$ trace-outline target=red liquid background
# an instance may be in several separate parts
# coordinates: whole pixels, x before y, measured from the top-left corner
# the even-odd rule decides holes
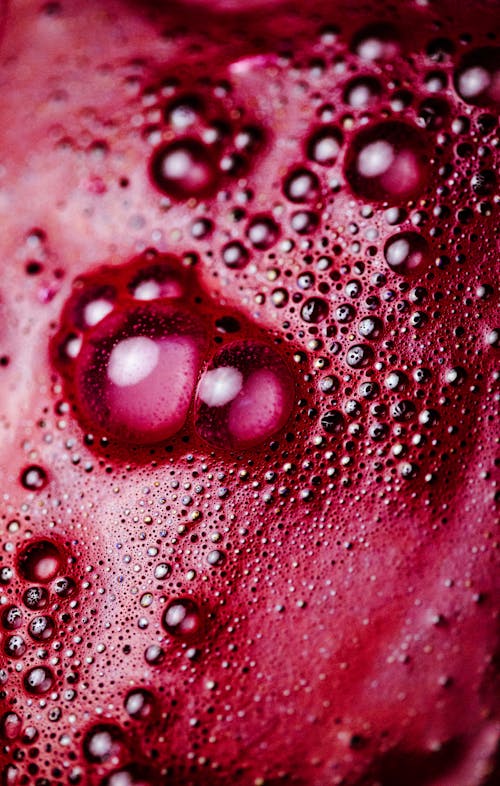
[[[81,628],[82,641],[53,668],[63,694],[69,668],[78,674],[77,699],[49,699],[46,707],[25,706],[20,680],[31,665],[43,665],[32,642],[24,671],[8,676],[6,706],[19,705],[24,727],[37,726],[44,743],[67,722],[47,718],[50,710],[60,705],[65,719],[75,711],[74,761],[57,777],[49,773],[62,764],[64,746],[36,757],[36,773],[22,760],[15,765],[32,779],[43,776],[64,782],[71,768],[83,767],[83,782],[96,783],[129,755],[102,763],[82,759],[82,734],[101,718],[125,727],[127,747],[138,732],[122,706],[131,682],[155,692],[158,715],[141,729],[141,748],[132,757],[159,772],[170,767],[172,783],[279,781],[305,783],[398,783],[399,768],[415,772],[414,783],[484,783],[495,748],[495,692],[491,664],[497,645],[495,622],[495,554],[491,535],[491,351],[485,339],[494,325],[490,302],[474,295],[480,286],[492,282],[493,221],[475,214],[455,235],[465,258],[425,281],[427,321],[413,349],[405,333],[395,339],[396,369],[406,363],[406,392],[396,398],[416,396],[415,368],[430,368],[432,379],[422,399],[441,416],[414,462],[420,471],[408,484],[394,476],[386,458],[351,450],[318,426],[319,415],[352,399],[343,376],[351,373],[343,360],[350,338],[329,370],[341,383],[335,406],[317,394],[318,377],[301,381],[322,351],[309,350],[296,313],[289,329],[270,299],[254,304],[256,289],[270,291],[265,270],[281,264],[254,254],[258,273],[227,273],[219,259],[222,235],[197,245],[188,235],[192,216],[183,204],[162,214],[145,166],[149,149],[134,131],[135,96],[114,95],[120,66],[126,81],[135,68],[145,84],[172,72],[164,49],[172,59],[181,34],[152,52],[150,11],[134,12],[108,5],[109,20],[95,9],[95,40],[84,37],[83,50],[67,58],[68,29],[46,28],[41,16],[38,47],[29,4],[20,4],[4,46],[9,99],[1,128],[7,157],[5,260],[2,300],[6,383],[5,411],[9,434],[5,447],[5,538],[16,554],[30,538],[52,536],[70,560],[66,571],[78,580],[78,609],[56,608],[64,649]],[[174,441],[168,453],[121,452],[119,446],[85,446],[77,423],[60,403],[62,393],[47,364],[47,345],[74,277],[101,263],[122,265],[146,244],[179,254],[197,252],[203,257],[196,269],[205,287],[276,335],[294,333],[286,353],[312,352],[296,373],[306,402],[288,431],[297,437],[240,459],[212,453],[204,444]],[[275,82],[286,96],[288,77],[277,71],[263,81],[261,68],[272,68],[267,61],[246,70],[238,85],[239,98],[267,127],[267,142],[252,174],[255,192],[266,196],[259,209],[269,210],[290,164],[304,164],[303,139],[315,125],[310,85],[292,108],[278,113],[261,86]],[[193,594],[206,617],[198,648],[190,640],[184,647],[161,628],[161,613],[170,598]],[[197,22],[217,41],[193,57],[201,74],[210,60],[222,73],[241,51],[241,37],[231,45],[232,20],[200,16]],[[287,23],[306,82],[310,79],[308,42],[326,20],[320,10]],[[345,248],[334,258],[342,286],[357,277],[369,291],[369,275],[351,272],[357,257],[372,271],[367,242],[360,253]],[[41,464],[50,475],[47,489],[29,496],[17,480],[25,464]],[[249,44],[249,53],[273,51],[274,20],[244,18],[265,40]],[[345,186],[334,200],[334,229],[360,215]],[[443,388],[443,372],[458,365],[467,369],[466,393]],[[416,50],[439,32],[415,8]],[[224,569],[207,567],[211,535],[221,529]],[[198,506],[181,501],[211,473],[211,497]],[[161,669],[145,666],[144,649],[159,640],[166,652]],[[367,21],[364,11],[345,19],[340,13],[345,41]],[[176,563],[167,585],[151,580],[155,563]],[[228,206],[211,203],[209,213],[219,228],[228,226]],[[71,5],[69,36],[81,42],[79,10]],[[93,142],[104,135],[113,154],[101,163]],[[1,754],[10,767],[16,747],[27,752],[29,744],[14,740]],[[6,592],[18,604],[25,585],[14,577]],[[23,265],[40,258],[43,274],[27,279]],[[293,155],[284,154],[272,139],[296,139]],[[464,189],[458,182],[446,203],[457,209]],[[293,251],[293,275],[304,269],[303,251]],[[128,63],[145,50],[152,61],[145,67]],[[396,288],[395,303],[408,299],[393,278],[384,289]],[[116,56],[102,58],[112,30]],[[382,227],[382,241],[391,235],[378,212],[372,224]],[[470,30],[470,20],[448,22],[456,31]],[[137,599],[152,591],[153,606],[139,607]],[[392,324],[407,327],[414,306]],[[452,161],[467,181],[469,162]],[[378,240],[377,270],[387,274]],[[447,362],[441,367],[435,349],[443,345]],[[381,387],[394,363],[375,376]],[[147,556],[146,548],[160,541],[159,555]],[[33,228],[41,226],[47,238],[37,243]],[[150,620],[147,630],[136,627],[141,615]],[[19,145],[19,127],[30,137]],[[167,233],[181,226],[182,238]],[[265,480],[271,465],[277,479]],[[423,212],[432,213],[434,194]],[[17,564],[7,550],[5,564]],[[137,582],[130,566],[140,565]],[[163,234],[152,244],[154,228]],[[479,421],[476,400],[484,410]]]

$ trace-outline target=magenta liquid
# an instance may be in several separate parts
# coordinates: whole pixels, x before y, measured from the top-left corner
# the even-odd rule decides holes
[[[0,785],[26,786],[496,786],[500,777],[497,485],[498,353],[498,112],[500,104],[500,49],[497,2],[297,0],[178,0],[174,2],[9,0],[0,14],[0,260]]]

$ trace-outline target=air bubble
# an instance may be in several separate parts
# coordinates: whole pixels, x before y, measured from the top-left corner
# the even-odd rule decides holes
[[[63,556],[57,546],[49,540],[40,540],[32,543],[23,548],[18,559],[18,569],[22,577],[31,582],[45,583],[55,578],[61,569],[63,564]]]
[[[373,340],[379,338],[383,329],[383,323],[378,317],[365,317],[358,323],[358,332],[361,337]]]
[[[458,366],[447,370],[445,374],[445,379],[446,383],[453,386],[457,386],[461,385],[466,380],[467,374],[464,368]]]
[[[424,140],[417,129],[405,123],[397,121],[387,121],[369,127],[358,132],[351,142],[346,159],[345,172],[347,180],[356,194],[367,200],[394,202],[405,201],[420,194],[424,189],[428,174],[428,157]]]
[[[172,571],[171,566],[166,563],[161,563],[156,566],[154,571],[154,575],[157,580],[163,580],[170,575]]]
[[[166,255],[162,255],[147,265],[142,266],[133,276],[129,282],[127,288],[133,298],[139,301],[150,301],[160,299],[179,299],[186,293],[185,283],[177,265],[177,260]]]
[[[393,25],[383,22],[376,22],[361,29],[354,37],[352,43],[352,50],[362,59],[367,61],[388,60],[393,60],[398,56],[400,48],[398,39],[399,37],[397,30]]]
[[[463,57],[454,75],[454,82],[457,93],[466,103],[479,106],[494,107],[500,105],[500,47],[485,47],[470,52]]]
[[[301,317],[306,323],[316,324],[324,320],[328,316],[329,310],[328,303],[323,299],[316,297],[312,297],[305,301],[301,309]]]
[[[105,284],[100,284],[83,288],[83,291],[77,292],[72,298],[69,306],[74,324],[79,330],[85,330],[94,326],[100,322],[113,309],[116,296],[116,290],[113,286]],[[78,282],[78,286],[83,286],[83,282]]]
[[[202,198],[211,194],[217,189],[219,178],[216,162],[212,153],[206,145],[195,139],[185,139],[172,142],[159,148],[154,152],[151,162],[151,175],[153,183],[162,192],[176,200],[186,200],[190,198]]]
[[[254,217],[249,224],[247,231],[247,236],[252,246],[259,250],[266,250],[272,247],[277,241],[279,237],[280,229],[277,223],[269,216],[262,215]]]
[[[15,740],[21,734],[22,728],[22,721],[17,713],[11,711],[3,714],[0,718],[0,738],[10,742]],[[7,780],[7,786],[10,783]]]
[[[162,624],[167,633],[177,638],[188,639],[199,636],[203,626],[203,618],[198,604],[190,598],[178,598],[170,602],[164,612],[162,618]]]
[[[29,669],[24,679],[24,685],[27,692],[37,696],[46,694],[52,689],[54,682],[54,677],[52,672],[48,667],[40,666]]]
[[[46,588],[34,586],[28,588],[23,595],[23,602],[25,606],[31,610],[41,610],[48,604],[49,594]]]
[[[373,357],[373,352],[367,345],[357,344],[351,346],[346,353],[346,363],[352,368],[361,368],[366,366]]]
[[[163,440],[179,431],[183,426],[191,400],[205,342],[204,329],[196,317],[173,307],[156,303],[109,315],[94,331],[91,342],[84,345],[78,359],[75,371],[76,394],[78,409],[90,426],[122,442],[149,444]]]
[[[126,696],[124,703],[124,707],[128,715],[135,720],[145,720],[150,719],[154,712],[155,702],[153,694],[149,691],[145,689],[138,688],[129,691]]]
[[[318,214],[312,211],[302,210],[293,213],[290,221],[292,229],[300,235],[306,235],[312,233],[316,228],[318,226],[319,220]]]
[[[230,344],[214,357],[211,368],[204,373],[198,386],[196,406],[196,427],[199,435],[216,446],[228,448],[246,448],[260,444],[283,427],[290,414],[292,406],[293,382],[288,368],[275,350],[262,343],[249,341]]]
[[[310,137],[307,143],[307,154],[309,159],[314,162],[323,166],[330,166],[334,164],[339,154],[343,141],[342,133],[335,127],[331,126],[327,126],[319,129]],[[296,198],[292,201],[299,201]]]
[[[200,98],[195,95],[181,95],[170,102],[166,109],[165,118],[177,131],[184,131],[198,121],[203,112],[203,105]]]
[[[341,413],[337,410],[331,410],[324,414],[321,418],[321,425],[324,431],[331,434],[338,433],[342,431],[344,426],[344,419]]]
[[[349,81],[344,90],[343,98],[345,103],[355,109],[359,109],[367,107],[374,104],[379,98],[381,94],[381,86],[379,82],[376,78],[367,76],[356,77]]]
[[[224,246],[222,250],[222,258],[225,265],[229,268],[238,270],[244,268],[247,264],[249,260],[248,250],[238,241],[231,241]]]
[[[76,583],[72,578],[68,577],[60,577],[53,582],[52,588],[54,593],[60,598],[65,599],[72,596],[76,591]]]
[[[411,276],[420,274],[427,266],[429,261],[429,248],[426,239],[421,235],[415,232],[409,231],[393,235],[392,237],[388,239],[384,247],[384,257],[389,267],[395,272],[403,276]]]
[[[31,465],[26,467],[21,474],[21,483],[24,488],[30,491],[40,491],[48,484],[48,477],[46,472],[40,465]]]
[[[291,172],[287,177],[284,183],[284,193],[288,200],[295,203],[301,203],[315,200],[318,195],[320,186],[318,177],[314,173],[307,169],[303,168],[299,168]]]
[[[5,629],[9,631],[17,630],[22,626],[23,620],[23,614],[20,608],[13,605],[9,605],[2,611],[1,618],[2,624]]]
[[[401,400],[391,405],[391,417],[397,422],[404,422],[412,420],[416,413],[416,408],[412,401],[406,400]]]
[[[122,732],[117,725],[109,723],[102,723],[94,726],[86,733],[83,742],[83,750],[86,760],[92,763],[103,763],[113,759],[117,759],[124,751],[124,745]]]
[[[21,635],[16,634],[8,637],[7,638],[4,643],[4,651],[8,658],[15,659],[22,657],[25,653],[27,649],[26,643],[24,639]]]
[[[144,653],[144,658],[147,664],[155,666],[161,664],[165,657],[165,652],[162,647],[156,644],[152,644],[147,647]]]
[[[46,641],[52,638],[55,632],[55,627],[54,620],[49,616],[43,615],[31,619],[28,628],[29,635],[36,641]]]

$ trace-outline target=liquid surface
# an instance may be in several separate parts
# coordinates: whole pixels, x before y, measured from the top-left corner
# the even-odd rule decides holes
[[[0,6],[0,149],[1,278],[0,283],[0,782],[9,786],[403,786],[496,786],[499,770],[497,465],[495,459],[498,407],[497,353],[499,44],[497,3],[353,2],[244,0],[12,2]]]

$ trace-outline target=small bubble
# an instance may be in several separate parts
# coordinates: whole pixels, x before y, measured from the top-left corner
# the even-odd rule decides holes
[[[249,257],[247,249],[238,241],[231,241],[224,246],[222,250],[222,258],[225,265],[231,269],[242,269],[247,265]]]
[[[32,586],[28,588],[23,595],[23,602],[25,606],[31,610],[38,610],[42,609],[47,605],[49,597],[48,591],[43,587]]]
[[[46,583],[54,578],[62,567],[63,557],[60,551],[51,541],[45,540],[38,540],[24,547],[19,556],[18,561],[18,568],[22,577],[29,581],[34,582]]]
[[[351,345],[346,354],[346,363],[352,368],[360,368],[366,366],[373,357],[373,351],[366,345],[361,344]]]
[[[22,636],[16,634],[11,636],[7,637],[4,643],[4,651],[8,658],[16,659],[22,657],[25,653],[27,649],[26,643]]]
[[[349,81],[344,90],[343,97],[345,103],[356,109],[365,108],[375,103],[379,98],[381,94],[381,86],[379,82],[376,78],[367,76],[356,77]]]
[[[284,181],[284,194],[291,202],[300,203],[315,200],[318,195],[320,186],[318,177],[314,173],[307,169],[303,168],[299,168],[291,172]]]
[[[54,677],[52,672],[48,667],[33,667],[29,670],[24,678],[24,685],[27,692],[33,695],[42,695],[47,693],[52,689],[54,682]]]
[[[55,632],[55,627],[54,620],[49,616],[42,615],[31,619],[28,628],[28,632],[33,639],[37,641],[45,641],[51,639]]]
[[[1,620],[4,628],[10,631],[19,629],[23,622],[23,614],[20,608],[14,605],[10,605],[2,611]]]
[[[144,720],[148,719],[152,716],[155,705],[154,695],[149,690],[138,688],[129,691],[126,696],[124,703],[124,707],[128,715],[135,720]]]
[[[54,581],[52,588],[55,594],[59,597],[64,599],[72,596],[76,591],[76,586],[75,582],[72,578],[64,576],[59,578]]]
[[[369,61],[386,60],[394,60],[399,53],[399,34],[395,27],[389,23],[383,22],[377,22],[368,25],[359,30],[353,38],[351,46],[352,50],[363,60]]]
[[[388,121],[373,125],[358,132],[351,143],[346,156],[345,172],[346,177],[354,192],[361,197],[368,200],[396,202],[405,201],[420,194],[427,180],[428,158],[424,141],[419,130],[405,123],[398,121]]]
[[[454,386],[458,386],[462,384],[465,380],[467,376],[465,369],[457,366],[447,370],[445,373],[445,380],[447,384]]]
[[[463,57],[454,75],[454,83],[457,93],[466,103],[481,106],[489,106],[494,107],[500,105],[500,47],[485,47],[470,52]]]
[[[108,723],[102,723],[94,726],[86,733],[83,742],[83,751],[87,760],[92,763],[103,763],[113,758],[118,757],[124,752],[123,736],[119,727],[114,724]]]
[[[168,633],[177,638],[191,638],[199,635],[203,626],[203,620],[199,606],[191,598],[178,598],[169,603],[163,614],[162,620],[162,624],[164,628]]]
[[[416,413],[416,408],[412,401],[406,400],[399,400],[391,406],[391,417],[397,422],[404,422],[412,420]]]
[[[156,644],[152,644],[147,647],[144,654],[145,661],[150,665],[157,665],[161,664],[165,657],[165,652],[160,646]]]
[[[323,299],[316,297],[312,297],[305,301],[301,309],[301,317],[306,323],[316,324],[324,320],[328,316],[329,310],[328,303]]]
[[[9,742],[14,741],[21,734],[22,728],[22,720],[17,713],[10,711],[3,714],[0,718],[0,738]],[[6,786],[10,786],[11,781],[5,779]],[[15,784],[15,780],[11,782]],[[5,769],[4,771],[4,777],[5,775]]]
[[[212,152],[205,144],[198,140],[188,138],[169,143],[157,149],[152,156],[150,170],[153,183],[160,191],[177,200],[186,200],[192,197],[201,198],[211,194],[218,188],[219,178],[217,165]]]
[[[336,127],[330,126],[326,126],[316,131],[309,139],[307,143],[307,154],[309,159],[314,162],[324,166],[330,166],[334,164],[339,154],[343,140],[342,133]],[[301,201],[296,199],[290,201]]]
[[[259,250],[266,250],[272,247],[277,241],[279,237],[280,229],[277,223],[269,216],[262,215],[254,217],[249,224],[247,231],[247,236],[252,246]]]
[[[394,235],[388,239],[384,247],[384,256],[389,267],[394,271],[403,276],[417,275],[425,268],[429,260],[429,250],[427,242],[423,236],[415,232],[408,231],[399,233]]]
[[[199,382],[196,403],[196,430],[203,438],[218,447],[231,448],[248,448],[260,444],[283,427],[291,413],[293,390],[293,381],[288,368],[276,350],[262,343],[253,341],[244,341],[231,343],[214,356],[211,367],[205,371]]]
[[[306,235],[312,233],[318,225],[319,221],[318,214],[312,211],[300,210],[292,214],[290,223],[293,230],[301,235]]]
[[[328,433],[338,433],[342,431],[344,426],[344,419],[342,414],[337,410],[330,410],[322,415],[320,423],[323,429]]]
[[[41,467],[37,465],[30,465],[23,470],[20,478],[22,486],[26,489],[32,491],[40,491],[48,484],[48,477],[46,471]]]
[[[358,323],[358,332],[361,337],[373,340],[379,338],[382,333],[383,327],[382,321],[376,317],[365,317]]]
[[[225,563],[226,559],[226,555],[222,551],[215,549],[210,552],[207,556],[207,562],[213,567],[220,567]]]
[[[164,580],[170,575],[172,571],[171,566],[166,563],[161,563],[156,566],[154,571],[154,575],[157,580]]]

